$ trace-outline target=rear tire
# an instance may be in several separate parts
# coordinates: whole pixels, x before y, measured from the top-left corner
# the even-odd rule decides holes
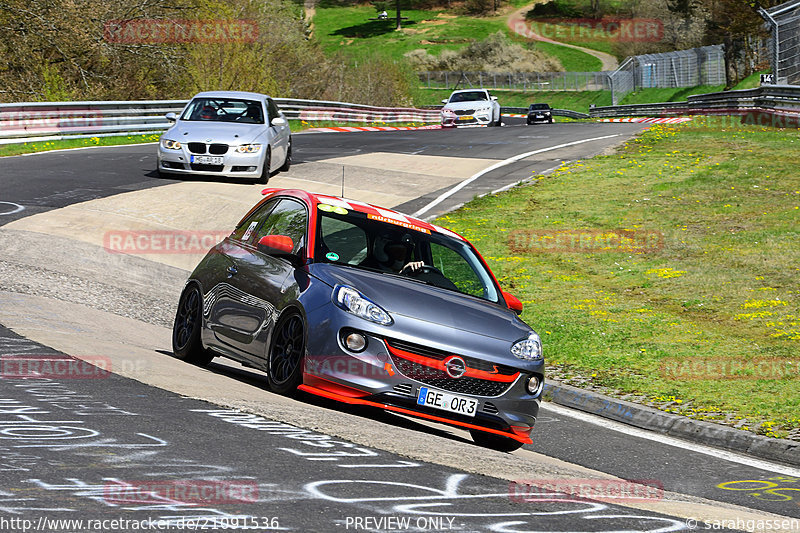
[[[194,283],[185,289],[180,298],[173,327],[172,341],[174,357],[199,366],[206,366],[214,357],[213,353],[203,348],[201,339],[202,319],[202,296],[198,287]]]
[[[259,178],[258,183],[263,184],[267,184],[270,178],[271,156],[271,148],[268,146],[266,150],[265,158],[260,179]]]
[[[470,433],[473,440],[479,446],[492,449],[503,452],[512,452],[522,447],[523,443],[513,439],[478,430],[470,429]]]
[[[305,354],[305,328],[303,320],[299,313],[293,311],[284,316],[278,321],[272,335],[272,339],[268,355],[267,370],[269,385],[274,392],[284,395],[292,395],[300,384],[302,380],[303,365]]]

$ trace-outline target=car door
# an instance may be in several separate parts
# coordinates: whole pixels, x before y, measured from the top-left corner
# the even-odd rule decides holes
[[[267,98],[266,102],[268,115],[269,127],[272,150],[271,171],[281,166],[285,160],[289,145],[290,129],[287,123],[278,127],[271,124],[274,118],[283,118],[277,106],[271,98]]]
[[[248,239],[242,239],[241,255],[232,259],[236,270],[230,280],[239,299],[236,306],[236,321],[239,325],[233,336],[228,329],[228,342],[235,346],[245,357],[256,362],[262,359],[267,349],[266,343],[278,317],[288,303],[287,288],[294,278],[293,273],[295,267],[290,260],[260,251],[257,246],[258,240],[267,235],[281,235],[290,237],[294,244],[293,253],[297,254],[305,246],[308,216],[304,202],[289,198],[280,198],[266,217],[260,221]]]

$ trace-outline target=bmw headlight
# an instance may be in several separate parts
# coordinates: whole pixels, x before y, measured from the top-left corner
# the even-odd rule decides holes
[[[354,289],[347,286],[339,285],[334,288],[333,296],[334,303],[344,310],[362,318],[383,325],[390,325],[394,322],[390,315],[386,311]]]
[[[450,117],[451,116],[455,116],[455,114],[454,110],[447,108],[443,108],[441,111],[442,115]]]
[[[525,360],[534,361],[543,359],[542,348],[540,338],[535,332],[531,332],[527,339],[519,341],[512,345],[511,350],[512,354],[516,357]]]
[[[236,151],[240,153],[258,153],[261,148],[261,144],[245,144],[237,147]]]
[[[177,150],[181,149],[181,142],[163,138],[161,140],[161,145],[164,149]]]

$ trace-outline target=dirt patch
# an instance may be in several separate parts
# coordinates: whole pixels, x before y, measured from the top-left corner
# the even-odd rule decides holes
[[[442,25],[447,24],[448,20],[440,20],[430,19],[428,20],[424,20],[419,23],[421,24],[425,24],[434,26],[437,25]]]
[[[459,44],[470,43],[473,41],[469,39],[461,38],[463,39],[448,39],[426,40],[421,40],[419,44],[428,45],[454,44]]]

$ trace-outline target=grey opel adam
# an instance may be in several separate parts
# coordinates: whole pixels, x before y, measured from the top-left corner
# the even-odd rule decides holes
[[[230,236],[211,249],[190,276],[180,298],[173,329],[173,352],[178,358],[203,366],[219,355],[265,371],[271,390],[290,395],[299,390],[349,404],[365,405],[458,426],[469,430],[476,444],[509,452],[529,442],[538,411],[545,375],[540,337],[518,317],[523,305],[512,295],[503,291],[482,257],[468,241],[447,229],[390,210],[356,201],[302,191],[265,188],[265,197],[240,222]]]

